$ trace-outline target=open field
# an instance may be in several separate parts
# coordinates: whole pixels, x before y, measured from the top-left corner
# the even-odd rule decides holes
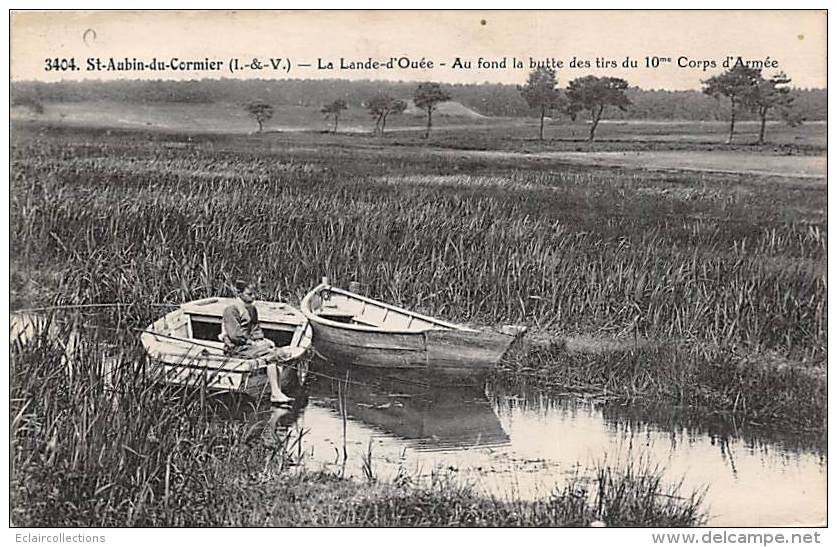
[[[87,102],[47,103],[43,114],[36,116],[24,110],[16,109],[11,113],[14,119],[72,126],[132,129],[194,133],[247,134],[256,132],[257,124],[248,117],[241,104],[225,103],[192,104],[174,103],[125,103],[103,101]],[[434,130],[440,134],[433,142],[442,147],[493,150],[544,151],[549,150],[586,151],[591,147],[586,142],[589,129],[584,117],[575,122],[563,117],[547,120],[544,143],[537,142],[538,120],[533,118],[513,118],[447,114],[444,102],[434,117]],[[605,120],[599,126],[593,150],[731,150],[726,144],[728,122],[648,121]],[[738,121],[735,149],[762,153],[824,155],[826,146],[826,123],[812,122],[793,128],[779,122],[768,122],[767,144],[757,147],[758,122]],[[331,130],[332,125],[317,108],[285,105],[276,108],[275,116],[265,124],[265,132],[318,132]],[[387,123],[388,141],[395,143],[418,143],[426,122],[424,116],[414,113],[390,116]],[[364,109],[353,106],[341,114],[338,132],[356,137],[371,136],[375,122]],[[456,103],[460,108],[447,108],[453,113],[466,108]]]
[[[28,122],[13,126],[11,158],[11,307],[53,303],[126,302],[118,317],[122,325],[143,326],[159,313],[153,303],[176,302],[228,292],[232,279],[258,277],[264,298],[296,301],[324,274],[339,283],[358,280],[370,295],[428,314],[477,325],[520,323],[532,326],[530,344],[498,371],[542,389],[589,390],[631,401],[644,399],[728,414],[753,423],[825,432],[827,190],[821,181],[776,173],[770,179],[748,172],[649,170],[637,161],[616,169],[606,163],[586,164],[533,154],[552,144],[511,137],[503,153],[472,152],[503,141],[502,132],[442,131],[427,145],[410,132],[383,139],[299,132],[255,135],[89,128]],[[107,518],[95,509],[74,522],[118,522],[128,514],[139,524],[181,523],[185,512],[158,517],[146,507],[166,508],[165,461],[130,463],[148,474],[135,482],[131,474],[86,484],[74,461],[96,462],[67,452],[55,456],[70,472],[66,487],[83,493],[128,480]],[[107,399],[76,400],[59,388],[46,402],[25,374],[13,375],[13,411],[37,423],[55,423],[53,429],[20,429],[19,459],[45,473],[50,438],[75,425],[57,418],[81,404],[92,405],[101,421]],[[178,453],[184,470],[199,461],[217,465],[190,441]],[[774,148],[731,148],[725,153],[779,158]],[[27,370],[44,357],[25,352],[12,359],[16,371]],[[688,507],[668,521],[658,506],[655,523],[699,521]],[[806,145],[788,145],[787,154],[814,155],[816,137],[808,136]],[[586,339],[603,351],[577,352],[567,341]],[[93,454],[111,441],[103,438],[83,449]],[[226,464],[245,455],[220,450]],[[132,443],[147,438],[147,431],[131,431]],[[562,513],[553,520],[536,522],[580,522]],[[626,146],[628,139],[591,146]],[[211,500],[208,485],[194,495]],[[45,503],[51,494],[40,492],[37,503]],[[252,523],[230,516],[224,523]],[[701,143],[686,150],[706,151]]]
[[[129,104],[118,102],[103,101],[95,102],[47,103],[44,113],[36,118],[44,122],[74,125],[215,133],[254,133],[258,126],[248,115],[241,104],[227,103],[188,104],[178,103]],[[265,132],[323,131],[331,130],[333,122],[328,120],[317,107],[308,107],[284,105],[276,108],[276,115],[265,124]],[[348,133],[371,133],[375,122],[365,109],[353,107],[340,114],[339,130]],[[387,123],[402,129],[422,129],[425,122],[421,115],[406,113],[390,118]],[[439,119],[457,120],[458,125],[472,126],[497,122],[493,120],[484,119],[474,112],[474,116],[453,118],[440,114]],[[19,111],[15,113],[22,118],[32,118],[31,114]],[[502,119],[501,123],[514,123],[512,119]]]

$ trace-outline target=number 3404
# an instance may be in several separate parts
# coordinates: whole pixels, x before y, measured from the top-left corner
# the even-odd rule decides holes
[[[77,66],[74,58],[48,58],[43,61],[45,61],[44,70],[47,71],[74,71],[79,70]]]

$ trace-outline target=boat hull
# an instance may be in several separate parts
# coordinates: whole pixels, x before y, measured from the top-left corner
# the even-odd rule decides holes
[[[150,379],[166,384],[192,389],[203,389],[213,392],[224,392],[249,396],[257,399],[271,396],[265,365],[257,360],[242,360],[230,359],[225,363],[228,367],[220,366],[218,361],[202,359],[184,359],[175,355],[156,355],[150,354],[151,360],[145,372]],[[282,375],[283,388],[290,380],[289,375],[295,371],[295,365],[289,362]]]
[[[393,369],[424,369],[455,374],[467,374],[482,370],[488,371],[498,362],[513,340],[511,336],[451,331],[428,331],[404,334],[356,332],[312,322],[313,344],[319,354],[338,364]]]

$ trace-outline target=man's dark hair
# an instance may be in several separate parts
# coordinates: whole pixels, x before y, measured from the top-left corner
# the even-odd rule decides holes
[[[248,281],[240,279],[234,280],[234,287],[237,295],[245,291],[247,287],[253,285]]]

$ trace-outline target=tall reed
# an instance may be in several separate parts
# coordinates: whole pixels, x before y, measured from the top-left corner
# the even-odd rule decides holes
[[[342,282],[354,279],[366,285],[371,294],[421,311],[479,324],[522,322],[550,331],[626,333],[657,338],[708,341],[716,345],[745,346],[756,351],[777,351],[797,359],[822,358],[826,343],[826,229],[819,189],[756,185],[729,191],[726,180],[701,179],[699,192],[668,192],[667,188],[693,188],[693,175],[638,176],[611,172],[546,172],[532,167],[512,168],[501,162],[477,164],[470,175],[454,174],[447,160],[397,151],[383,162],[362,156],[350,165],[339,155],[227,146],[222,150],[201,146],[172,149],[153,142],[137,143],[132,136],[58,139],[50,135],[19,143],[13,151],[11,221],[17,235],[11,245],[17,266],[32,271],[60,271],[60,286],[52,288],[56,299],[86,302],[137,301],[129,315],[147,320],[153,313],[143,303],[195,298],[226,291],[230,280],[243,274],[260,278],[267,297],[297,299],[323,274]],[[397,164],[400,176],[394,178],[388,170]],[[787,208],[774,207],[785,199]]]

